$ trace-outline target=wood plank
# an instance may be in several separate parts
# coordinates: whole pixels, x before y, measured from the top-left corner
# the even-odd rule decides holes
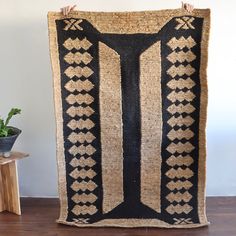
[[[3,193],[4,193],[3,189],[2,174],[2,167],[0,164],[0,212],[4,211],[5,209],[4,201],[4,197]]]
[[[80,235],[87,236],[99,236],[97,235],[106,236],[122,236],[120,235],[136,236],[180,236],[232,236],[236,235],[236,197],[211,197],[207,199],[207,212],[208,218],[211,223],[212,224],[207,227],[192,229],[169,229],[147,228],[138,228],[134,229],[120,228],[82,228],[73,227],[57,224],[55,221],[59,214],[59,203],[58,199],[27,198],[21,198],[22,206],[22,216],[18,216],[10,213],[5,212],[0,214],[0,236],[42,236],[62,235],[65,236],[76,236]]]
[[[1,166],[1,175],[2,179],[1,183],[2,193],[2,199],[3,210],[8,210],[6,211],[12,212],[19,215],[21,214],[20,203],[19,195],[18,180],[17,165],[16,161],[13,161],[9,163]]]
[[[6,158],[2,156],[0,156],[0,165],[4,165],[14,161],[19,160],[25,158],[29,156],[29,154],[20,152],[11,152],[10,155],[11,156]]]

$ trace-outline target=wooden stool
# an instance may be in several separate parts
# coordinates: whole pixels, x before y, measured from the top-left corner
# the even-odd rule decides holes
[[[14,213],[18,215],[21,215],[20,199],[19,192],[18,178],[17,167],[17,160],[18,160],[22,159],[30,155],[25,153],[15,152],[11,152],[11,153],[10,157],[6,158],[0,156],[0,212],[5,211],[5,210]]]

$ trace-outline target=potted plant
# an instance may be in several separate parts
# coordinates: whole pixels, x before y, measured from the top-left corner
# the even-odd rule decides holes
[[[15,127],[9,126],[8,125],[11,119],[14,115],[20,114],[21,110],[17,108],[12,108],[8,114],[7,118],[5,120],[0,117],[0,156],[8,157],[10,156],[10,152],[17,138],[21,132],[21,130]]]

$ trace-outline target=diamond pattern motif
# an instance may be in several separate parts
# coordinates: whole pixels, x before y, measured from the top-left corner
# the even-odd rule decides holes
[[[167,135],[168,138],[172,141],[176,139],[180,140],[184,138],[188,140],[192,138],[194,135],[194,134],[189,128],[185,130],[182,130],[181,128],[177,130],[172,129]]]
[[[180,203],[181,201],[188,202],[192,199],[192,195],[187,191],[183,193],[178,192],[176,193],[171,192],[171,193],[166,196],[168,197],[166,197],[169,202],[175,202],[173,201]]]
[[[82,179],[88,178],[87,177],[91,179],[95,177],[96,175],[96,173],[91,169],[87,170],[83,169],[79,170],[77,168],[73,170],[70,174],[71,177],[75,179],[78,179],[80,177]]]
[[[172,214],[178,213],[176,214],[180,214],[184,213],[187,214],[193,209],[191,205],[190,207],[190,205],[186,203],[187,204],[182,205],[178,204],[176,205],[172,205],[172,204],[168,206],[166,210],[167,210],[168,213],[174,215]]]
[[[171,154],[178,153],[180,154],[184,152],[189,153],[193,151],[195,147],[189,142],[183,143],[182,142],[174,143],[173,142],[167,147],[167,151],[171,153]]]
[[[76,193],[71,199],[76,203],[81,203],[79,202],[85,203],[89,202],[90,203],[94,203],[97,199],[97,198],[93,193],[87,194],[84,193],[80,194]]]
[[[80,104],[80,105],[84,103],[85,104],[89,104],[87,105],[91,104],[94,100],[94,98],[92,96],[87,93],[85,94],[81,94],[81,93],[77,95],[70,94],[66,99],[66,100],[68,103],[68,104],[72,105],[76,103]]]
[[[65,88],[70,92],[78,91],[80,92],[84,90],[88,92],[89,91],[94,87],[93,83],[87,79],[85,81],[79,80],[75,81],[71,80],[65,85]]]
[[[94,127],[95,126],[94,122],[89,119],[88,118],[84,120],[83,118],[79,119],[78,121],[73,119],[66,125],[71,129],[74,130],[78,128],[79,129],[88,129],[88,130]]]
[[[192,170],[188,168],[184,169],[183,170],[180,166],[178,169],[171,168],[170,170],[166,172],[166,177],[167,175],[170,179],[179,178],[183,178],[188,179],[192,177],[194,173],[193,172]]]
[[[90,132],[85,133],[81,132],[78,133],[78,134],[74,132],[73,132],[69,135],[68,139],[71,143],[75,143],[74,144],[78,142],[83,143],[86,141],[86,142],[91,143],[95,138],[95,136]]]
[[[168,87],[174,90],[175,89],[180,88],[178,89],[183,89],[185,88],[190,89],[196,85],[194,81],[189,77],[187,79],[183,79],[181,78],[177,80],[175,79],[170,80],[167,84]]]
[[[84,218],[83,215],[93,215],[98,211],[95,205],[97,197],[94,191],[98,186],[92,179],[98,174],[94,171],[93,167],[97,165],[93,155],[96,151],[92,143],[96,138],[91,128],[94,128],[95,124],[93,120],[94,109],[91,107],[94,102],[94,98],[89,92],[95,87],[91,80],[94,73],[90,66],[90,64],[93,60],[91,53],[87,51],[92,45],[92,44],[86,37],[82,39],[77,38],[73,39],[70,38],[66,39],[63,45],[68,51],[64,56],[64,60],[68,65],[64,73],[67,77],[68,81],[64,86],[69,94],[67,96],[65,100],[71,106],[67,109],[66,113],[70,119],[67,124],[67,126],[71,131],[67,138],[72,145],[68,150],[72,157],[70,165],[73,169],[69,175],[74,180],[70,187],[75,192],[71,199],[75,204],[72,210],[72,213],[82,218],[76,218],[76,220]],[[75,21],[73,19],[67,21],[64,30],[82,30],[81,24],[82,20]],[[90,219],[89,218],[85,218],[86,222]],[[77,116],[81,117],[78,119],[75,117]],[[75,67],[74,64],[78,64]]]
[[[173,180],[171,181],[167,184],[167,187],[172,191],[176,189],[177,190],[186,189],[186,190],[190,189],[193,185],[190,181],[186,180],[187,181],[181,181],[179,180],[175,182]]]
[[[90,167],[94,166],[96,163],[91,157],[85,158],[83,157],[85,156],[82,156],[78,159],[75,157],[71,160],[70,165],[74,167],[79,167],[77,166],[83,167],[87,166]]]
[[[193,74],[196,70],[189,64],[186,66],[185,66],[181,64],[182,65],[177,66],[173,65],[167,70],[167,73],[172,77],[174,77],[178,75],[179,76],[187,75],[189,76]]]
[[[188,127],[192,125],[194,122],[193,118],[190,116],[183,117],[182,115],[177,116],[179,117],[172,116],[167,122],[171,127],[178,126],[178,127],[182,127],[184,125]]]
[[[84,115],[88,117],[92,115],[94,112],[94,110],[89,106],[84,107],[80,106],[74,107],[76,106],[72,106],[66,111],[69,116],[74,118],[76,115],[81,117],[82,116]]]
[[[169,54],[167,58],[170,62],[174,63],[178,61],[182,63],[185,61],[190,62],[191,62],[196,59],[195,53],[194,55],[191,51],[183,52],[184,51],[176,52],[175,51],[170,54]]]
[[[187,38],[186,38],[182,36],[178,39],[175,38],[177,37],[173,37],[167,44],[173,51],[177,49],[178,48],[182,50],[182,49],[186,47],[186,48],[190,49],[194,47],[196,44],[195,40],[190,36]]]
[[[65,61],[69,64],[74,64],[72,63],[80,64],[82,62],[87,65],[88,64],[90,63],[93,58],[92,57],[89,53],[85,52],[85,53],[76,52],[76,53],[69,52],[64,58]]]
[[[91,154],[95,153],[96,149],[91,145],[90,144],[86,146],[82,144],[83,145],[78,146],[78,147],[75,145],[74,145],[69,149],[69,153],[70,153],[75,156],[76,155],[78,154],[82,155],[86,154],[89,155],[93,155]]]
[[[87,78],[93,74],[92,68],[91,70],[90,68],[86,66],[82,67],[80,66],[72,67],[74,66],[69,66],[65,71],[64,73],[71,79],[72,78],[76,76],[76,77],[81,78],[83,75],[86,79]]]
[[[96,213],[97,211],[97,210],[96,206],[92,205],[89,206],[85,205],[75,205],[75,206],[72,210],[73,213],[78,216],[79,215],[85,215],[87,214],[92,215]]]
[[[78,50],[82,48],[82,49],[87,50],[92,46],[92,43],[89,41],[88,41],[86,37],[85,38],[81,40],[77,38],[73,40],[74,39],[69,38],[64,42],[63,46],[68,50],[76,49]]]
[[[172,104],[172,105],[168,107],[167,111],[172,114],[179,113],[179,114],[183,113],[187,113],[189,114],[191,113],[195,110],[195,106],[194,108],[189,102],[187,105],[183,105],[182,103],[178,105]]]
[[[166,162],[170,168],[165,174],[170,180],[166,186],[170,191],[166,198],[170,204],[166,207],[166,211],[170,214],[187,214],[192,211],[193,207],[188,204],[192,198],[192,196],[189,191],[193,185],[189,180],[194,174],[190,167],[194,161],[191,155],[192,152],[195,148],[190,141],[195,135],[190,126],[196,121],[190,115],[196,110],[192,103],[196,96],[191,89],[196,85],[191,76],[195,73],[196,69],[191,64],[196,58],[196,56],[191,49],[196,45],[195,40],[190,36],[186,38],[182,36],[178,39],[174,37],[166,45],[173,51],[167,56],[167,60],[173,64],[167,69],[167,73],[172,79],[166,84],[170,89],[170,91],[166,98],[172,103],[167,109],[171,116],[167,123],[171,128],[167,135],[170,142],[166,149],[170,154]],[[175,19],[178,23],[175,29],[194,29],[192,23],[195,18],[183,17]],[[184,113],[189,115],[181,115]]]
[[[170,101],[174,103],[174,102],[178,101],[183,102],[184,100],[189,102],[194,101],[192,100],[196,97],[195,96],[192,92],[188,90],[187,92],[179,91],[181,92],[172,91],[167,97]]]
[[[194,162],[192,157],[189,155],[184,156],[180,155],[177,156],[177,157],[173,155],[168,158],[167,163],[168,165],[173,167],[174,166],[181,166],[185,165],[186,166],[190,166]]]
[[[84,181],[78,182],[76,179],[76,182],[75,180],[71,186],[72,189],[76,192],[80,190],[84,191],[88,190],[91,191],[95,190],[97,186],[93,181],[89,180],[88,182],[83,180]]]

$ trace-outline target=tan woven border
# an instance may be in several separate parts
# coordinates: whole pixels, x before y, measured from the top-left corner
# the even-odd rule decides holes
[[[94,27],[102,33],[124,33],[128,34],[137,33],[155,33],[159,31],[166,23],[174,17],[189,15],[185,10],[181,9],[174,9],[172,10],[146,11],[132,12],[95,12],[75,11],[71,12],[66,18],[70,17],[87,19]],[[190,14],[193,16],[200,17],[204,17],[204,18],[209,16],[209,9],[196,9]],[[64,19],[65,17],[61,13],[55,12],[48,12],[49,21],[54,21],[58,19]],[[126,23],[129,22],[129,24]]]
[[[113,224],[108,220],[104,220],[91,224],[87,224],[83,225],[79,224],[66,222],[67,210],[67,197],[65,175],[65,162],[63,142],[63,125],[61,101],[60,73],[58,49],[57,44],[57,37],[55,24],[55,20],[65,18],[61,13],[55,12],[49,12],[48,16],[50,47],[51,59],[53,71],[54,83],[54,95],[56,122],[57,134],[57,150],[58,172],[59,193],[61,208],[60,213],[60,217],[57,222],[82,227],[113,226],[120,227],[138,227],[142,226],[172,228],[191,228],[204,226],[208,224],[205,213],[205,203],[206,153],[206,136],[205,132],[206,124],[207,98],[207,84],[206,75],[208,52],[208,43],[210,27],[210,9],[195,9],[191,14],[192,16],[199,17],[204,17],[204,25],[203,36],[201,44],[201,64],[200,73],[201,87],[202,91],[200,101],[199,145],[199,161],[198,184],[198,209],[200,221],[200,224],[178,225],[170,225],[164,222],[157,220],[142,220],[132,219],[131,221],[127,219],[121,220],[113,220]],[[157,33],[171,18],[190,14],[181,9],[174,9],[172,10],[149,11],[133,12],[89,12],[75,11],[70,13],[68,17],[82,18],[86,19],[92,23],[101,33],[126,33],[128,34],[137,32],[148,33]],[[131,23],[126,25],[127,20]],[[157,22],[155,19],[161,17]]]
[[[149,227],[158,228],[197,228],[209,225],[208,222],[200,224],[196,224],[178,225],[173,225],[157,219],[107,219],[91,224],[80,224],[72,222],[62,221],[59,220],[56,222],[68,225],[86,228],[89,227],[116,227],[135,228]]]
[[[57,36],[56,30],[55,19],[51,19],[49,15],[48,21],[49,33],[49,37],[50,51],[52,68],[53,74],[54,96],[54,104],[56,123],[56,136],[57,156],[58,178],[58,188],[60,203],[60,215],[59,220],[66,220],[68,211],[66,182],[65,179],[66,174],[65,165],[64,147],[63,132],[63,119],[62,115],[63,113],[62,109],[61,92],[61,77],[59,59]]]
[[[210,11],[208,16],[204,18],[204,22],[202,35],[201,48],[201,53],[200,76],[201,91],[200,106],[199,129],[199,152],[198,183],[198,209],[199,219],[201,223],[207,223],[206,210],[206,154],[206,127],[207,115],[208,93],[207,76],[208,54],[208,46],[210,30]]]

